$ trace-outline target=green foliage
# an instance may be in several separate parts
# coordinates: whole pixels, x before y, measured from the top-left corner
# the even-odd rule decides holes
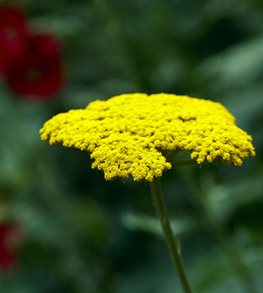
[[[220,0],[194,1],[167,0],[143,1],[100,0],[86,1],[53,0],[39,1],[15,0],[11,4],[17,4],[24,9],[32,25],[56,36],[63,46],[65,85],[55,101],[43,102],[22,99],[11,94],[3,81],[0,85],[0,193],[1,197],[0,218],[2,222],[8,220],[18,222],[23,232],[17,250],[17,268],[12,272],[0,272],[0,292],[17,293],[53,292],[80,293],[84,292],[99,293],[172,293],[180,289],[159,232],[160,228],[154,214],[147,184],[117,181],[105,182],[101,173],[91,170],[88,154],[56,146],[51,148],[39,140],[38,130],[46,120],[55,114],[74,108],[83,107],[93,99],[103,99],[120,93],[137,91],[154,92],[167,92],[205,97],[224,103],[238,119],[238,125],[254,136],[257,157],[245,163],[242,168],[217,165],[200,167],[191,165],[179,166],[165,173],[163,180],[164,188],[175,231],[181,234],[183,253],[193,286],[197,292],[243,292],[233,261],[218,239],[218,229],[223,228],[231,247],[237,247],[240,256],[251,271],[252,276],[260,291],[263,286],[262,266],[263,262],[262,211],[263,140],[262,135],[263,83],[263,8],[262,1],[253,0],[225,1]]]

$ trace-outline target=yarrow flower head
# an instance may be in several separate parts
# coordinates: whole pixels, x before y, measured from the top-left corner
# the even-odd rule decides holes
[[[61,143],[66,147],[73,147],[90,153],[93,160],[92,168],[103,170],[106,181],[118,177],[127,178],[132,176],[135,181],[142,180],[152,181],[154,177],[161,177],[164,170],[169,169],[173,166],[164,155],[164,151],[188,150],[191,154],[191,158],[199,164],[206,162],[210,163],[219,158],[226,163],[241,166],[244,158],[256,156],[252,141],[252,137],[236,126],[234,116],[221,104],[208,100],[164,93],[148,95],[140,93],[117,95],[105,101],[99,100],[91,102],[85,109],[71,110],[66,113],[58,114],[46,122],[40,131],[41,139],[48,140],[50,144]]]

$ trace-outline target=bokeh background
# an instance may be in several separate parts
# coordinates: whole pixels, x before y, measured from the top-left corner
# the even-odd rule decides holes
[[[0,292],[13,293],[163,293],[180,292],[178,280],[168,256],[146,183],[123,182],[119,180],[105,182],[102,172],[91,170],[89,157],[87,153],[48,144],[40,141],[38,131],[44,122],[57,113],[86,106],[91,100],[104,99],[121,93],[138,92],[156,93],[163,92],[203,97],[223,103],[237,117],[238,125],[253,136],[257,154],[256,158],[247,160],[241,168],[217,164],[200,166],[192,165],[179,166],[163,175],[163,185],[175,232],[181,235],[183,256],[195,291],[204,293],[235,292],[251,292],[253,283],[258,292],[263,292],[263,197],[263,138],[262,134],[263,126],[263,2],[259,0],[186,0],[135,0],[131,1],[115,0],[50,0],[40,1],[18,0],[0,2],[0,6],[12,5],[25,15],[27,24],[32,31],[44,33],[55,39],[57,47],[58,73],[62,71],[64,79],[55,81],[54,92],[19,91],[4,73],[0,79]],[[15,82],[25,77],[17,68]],[[29,65],[31,61],[34,50],[23,60]],[[0,19],[0,40],[4,21]],[[40,76],[30,75],[33,82]]]

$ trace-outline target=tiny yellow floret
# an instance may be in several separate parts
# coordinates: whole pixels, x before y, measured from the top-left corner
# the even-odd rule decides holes
[[[132,176],[135,181],[142,180],[152,181],[154,177],[161,177],[164,170],[173,167],[162,152],[169,151],[187,150],[191,152],[191,157],[199,164],[206,162],[212,163],[216,158],[221,158],[223,162],[241,167],[244,158],[256,156],[252,141],[252,137],[236,126],[234,117],[224,106],[219,103],[203,99],[164,93],[150,95],[139,93],[125,94],[113,97],[107,100],[98,100],[90,103],[85,109],[71,110],[66,113],[58,114],[46,122],[40,131],[41,139],[48,140],[50,144],[61,143],[66,147],[72,147],[89,152],[93,160],[92,167],[103,171],[106,181],[118,177],[127,178]]]

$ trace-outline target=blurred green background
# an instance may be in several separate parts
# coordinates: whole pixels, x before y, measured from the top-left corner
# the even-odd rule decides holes
[[[49,147],[48,143],[40,141],[38,131],[44,122],[55,114],[74,108],[85,107],[91,100],[104,99],[121,93],[138,92],[156,93],[161,92],[181,94],[207,98],[223,103],[237,118],[238,125],[253,136],[257,154],[256,158],[247,160],[241,168],[216,164],[201,166],[179,166],[163,175],[163,185],[175,232],[181,235],[183,254],[193,287],[198,293],[249,292],[245,285],[252,279],[259,292],[263,292],[263,197],[263,133],[263,2],[259,0],[187,0],[135,0],[131,1],[115,0],[54,0],[36,1],[18,0],[4,2],[20,6],[26,14],[32,26],[56,36],[62,44],[65,83],[58,96],[52,101],[34,101],[13,95],[4,82],[0,80],[0,220],[18,223],[21,230],[21,239],[15,248],[17,256],[16,267],[10,272],[0,271],[0,292],[15,293],[135,293],[165,293],[180,292],[178,280],[168,256],[155,215],[147,184],[120,181],[105,182],[102,172],[91,170],[89,154],[59,146]]]

